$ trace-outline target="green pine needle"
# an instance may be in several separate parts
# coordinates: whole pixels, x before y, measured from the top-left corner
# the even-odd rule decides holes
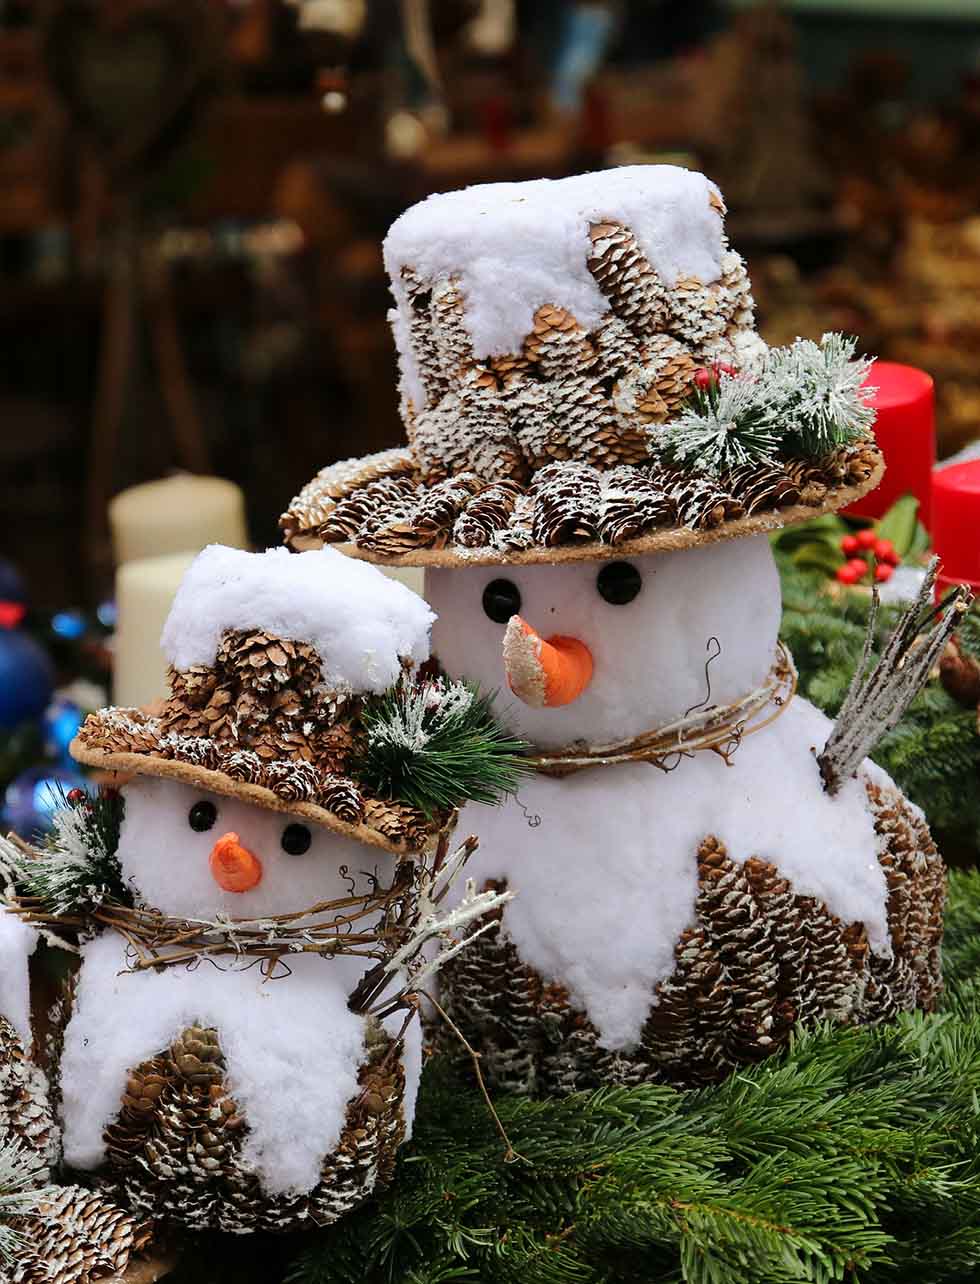
[[[61,808],[55,814],[52,827],[37,857],[20,857],[11,871],[18,892],[39,899],[50,914],[84,914],[108,900],[131,904],[131,894],[125,885],[116,851],[124,807],[123,799],[117,790],[103,789],[93,795],[87,794],[70,802],[63,793]]]
[[[385,694],[369,701],[361,714],[366,736],[351,768],[367,788],[379,796],[408,803],[430,816],[470,801],[493,804],[515,791],[528,768],[523,758],[528,744],[507,734],[496,719],[490,698],[469,685],[431,678],[418,683],[407,678]]]

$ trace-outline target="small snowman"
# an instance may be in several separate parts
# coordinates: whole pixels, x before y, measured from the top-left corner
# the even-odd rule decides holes
[[[379,572],[329,550],[295,556],[281,549],[253,555],[212,545],[196,558],[178,592],[161,641],[171,666],[171,695],[152,711],[113,708],[89,716],[72,748],[77,761],[121,775],[121,821],[114,856],[133,909],[81,944],[81,964],[59,1066],[65,1164],[99,1176],[131,1211],[193,1229],[286,1230],[333,1221],[388,1178],[399,1143],[409,1134],[420,1070],[420,1036],[410,1008],[378,1016],[354,1001],[367,969],[398,861],[431,846],[447,819],[374,794],[357,776],[351,757],[364,701],[389,690],[427,657],[431,612],[421,598]],[[333,955],[311,927],[326,916],[335,926]]]
[[[444,998],[498,1084],[520,1091],[556,1091],[653,1078],[702,1083],[779,1049],[797,1021],[868,1022],[936,1002],[945,872],[921,815],[871,762],[855,763],[830,789],[818,763],[832,724],[794,691],[792,660],[779,645],[780,585],[766,533],[844,507],[875,487],[883,472],[861,386],[868,370],[839,335],[770,352],[756,334],[745,264],[726,244],[721,193],[701,175],[654,165],[552,182],[484,187],[430,198],[398,219],[386,240],[409,448],[325,468],[299,495],[281,522],[293,548],[345,541],[364,560],[426,567],[426,596],[437,612],[433,652],[449,674],[514,693],[508,725],[533,745],[538,774],[498,813],[472,808],[462,821],[482,833],[477,876],[516,892],[500,923],[444,974]]]

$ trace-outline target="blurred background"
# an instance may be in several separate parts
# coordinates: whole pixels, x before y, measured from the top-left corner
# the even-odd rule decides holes
[[[980,3],[966,0],[362,0],[0,0],[0,628],[7,644],[27,615],[56,665],[43,682],[68,681],[68,703],[85,708],[107,689],[116,563],[171,548],[162,525],[220,511],[227,542],[278,543],[277,514],[321,465],[402,440],[380,242],[395,216],[428,193],[482,181],[551,177],[617,164],[670,161],[706,170],[726,193],[730,240],[749,261],[762,333],[772,344],[837,328],[860,336],[862,350],[926,369],[935,377],[938,455],[960,452],[980,434]],[[228,479],[232,489],[137,492],[110,516],[111,497],[176,471]],[[0,728],[24,719],[24,667],[0,657]]]

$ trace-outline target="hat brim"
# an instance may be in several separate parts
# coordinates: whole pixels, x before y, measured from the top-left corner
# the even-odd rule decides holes
[[[618,559],[669,552],[708,545],[727,540],[768,533],[838,511],[856,502],[879,485],[885,470],[883,458],[865,481],[854,485],[830,488],[820,504],[797,504],[731,519],[709,528],[678,527],[656,530],[633,539],[614,544],[593,541],[585,543],[550,546],[538,545],[519,550],[505,550],[490,546],[473,548],[451,545],[435,548],[420,547],[398,555],[385,555],[348,543],[335,545],[353,558],[385,566],[447,568],[548,564]],[[297,551],[323,546],[323,542],[313,531],[289,536],[289,545]]]
[[[318,804],[308,801],[287,801],[265,786],[236,780],[220,771],[145,752],[109,750],[86,745],[77,736],[68,748],[75,761],[98,770],[128,776],[140,775],[175,780],[192,788],[245,802],[269,810],[298,817],[360,843],[376,847],[395,855],[409,855],[420,852],[435,844],[441,834],[455,824],[455,813],[441,826],[433,825],[422,843],[413,845],[404,840],[396,841],[367,825],[349,823]]]

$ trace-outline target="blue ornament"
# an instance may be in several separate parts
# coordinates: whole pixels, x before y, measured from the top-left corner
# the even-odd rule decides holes
[[[16,566],[6,558],[0,558],[0,601],[22,604],[27,602],[27,591],[22,577]]]
[[[50,658],[41,645],[29,634],[21,630],[0,628],[0,728],[10,729],[23,722],[40,718],[49,702],[54,684],[54,669]]]
[[[76,768],[46,765],[28,768],[17,776],[8,786],[4,796],[3,819],[5,828],[11,828],[27,841],[50,830],[54,814],[65,806],[65,797],[72,788],[86,788],[88,781]]]
[[[80,707],[72,700],[62,697],[56,697],[49,705],[44,715],[43,722],[45,753],[48,757],[68,764],[68,747],[80,728],[85,716]]]

